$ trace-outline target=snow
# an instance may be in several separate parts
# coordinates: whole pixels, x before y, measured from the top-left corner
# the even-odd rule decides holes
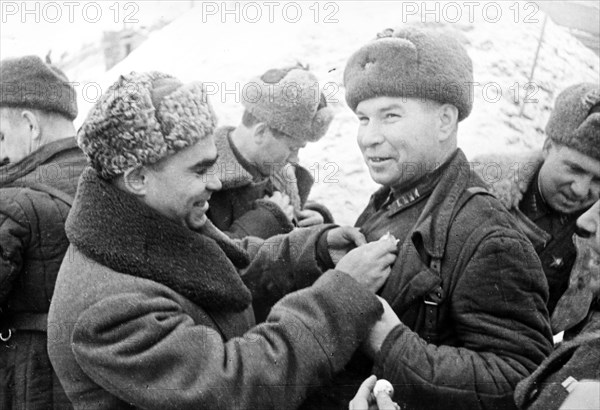
[[[185,81],[203,81],[210,84],[214,93],[211,99],[222,125],[236,125],[241,117],[240,94],[246,81],[270,68],[301,62],[311,65],[337,114],[326,136],[320,141],[309,145],[300,152],[301,163],[312,171],[317,180],[310,198],[328,205],[339,224],[352,224],[377,186],[370,178],[356,142],[357,119],[345,104],[342,76],[347,57],[385,28],[401,26],[404,22],[443,22],[459,35],[473,60],[476,85],[473,113],[459,126],[459,144],[469,157],[486,152],[521,151],[540,147],[544,138],[543,130],[556,94],[570,84],[586,81],[599,82],[599,57],[576,40],[567,30],[548,19],[531,87],[526,88],[545,15],[533,2],[475,2],[478,6],[469,14],[465,2],[280,2],[269,22],[267,2],[254,2],[263,14],[259,22],[250,22],[256,12],[243,3],[201,2],[161,30],[152,33],[149,39],[120,63],[104,74],[86,75],[86,69],[73,70],[71,80],[81,82],[78,92],[80,112],[75,124],[81,124],[95,99],[95,87],[88,86],[88,96],[83,96],[83,85],[92,80],[105,90],[122,72],[160,70],[174,75]],[[301,9],[301,17],[293,24],[294,11],[292,3]],[[415,9],[428,8],[428,15],[410,14]],[[461,20],[452,23],[456,9],[462,13]],[[338,22],[325,22],[327,15]],[[287,6],[287,16],[281,12]],[[223,15],[225,9],[234,11]],[[531,101],[524,104],[525,96]],[[523,103],[523,116],[519,116]]]

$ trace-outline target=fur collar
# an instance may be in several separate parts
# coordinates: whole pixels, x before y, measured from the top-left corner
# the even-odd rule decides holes
[[[226,127],[219,127],[214,133],[215,143],[219,157],[216,165],[219,172],[219,178],[223,186],[222,189],[226,190],[245,186],[253,183],[254,178],[237,159],[230,145],[229,136],[235,127]]]
[[[476,172],[488,185],[491,191],[503,204],[507,209],[516,209],[523,198],[523,196],[532,182],[543,161],[542,153],[538,151],[517,155],[484,155],[474,159],[472,163]]]
[[[223,185],[222,189],[227,190],[254,184],[265,184],[267,179],[256,182],[252,174],[247,171],[244,164],[240,163],[232,149],[229,136],[235,127],[228,126],[217,128],[214,135],[215,142],[219,155],[217,163],[217,168],[220,172],[219,176]],[[270,181],[275,189],[288,195],[293,206],[298,210],[302,209],[307,199],[314,181],[309,171],[297,164],[290,163],[270,177]]]
[[[242,267],[248,264],[247,255],[235,246],[208,237],[184,228],[169,220],[133,197],[98,177],[94,170],[87,168],[82,175],[74,204],[65,226],[68,238],[83,254],[99,263],[119,272],[155,281],[168,287],[208,310],[219,310],[241,312],[251,303],[251,295],[235,268],[234,263]]]

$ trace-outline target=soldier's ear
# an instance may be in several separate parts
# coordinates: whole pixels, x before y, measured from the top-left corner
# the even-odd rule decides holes
[[[24,122],[26,127],[28,127],[29,133],[32,140],[35,144],[33,145],[40,145],[41,135],[42,134],[40,122],[38,116],[33,112],[29,110],[24,110],[21,112],[21,116]]]
[[[552,140],[548,137],[544,142],[542,151],[543,155],[543,157],[545,160],[548,156],[550,152],[550,151],[555,145]]]
[[[450,138],[456,133],[459,113],[458,108],[451,104],[443,104],[438,108],[439,122],[439,140],[444,141]]]
[[[256,145],[262,145],[267,141],[268,135],[268,127],[265,123],[261,122],[258,122],[253,126],[252,131],[253,138]]]
[[[122,179],[120,184],[125,191],[137,196],[142,196],[146,194],[148,187],[147,187],[149,180],[150,175],[147,168],[143,166],[133,168],[129,169],[123,174]]]

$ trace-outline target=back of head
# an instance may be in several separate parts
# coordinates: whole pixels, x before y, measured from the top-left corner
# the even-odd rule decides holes
[[[558,96],[553,110],[546,126],[546,134],[552,141],[576,150],[600,162],[600,85],[592,83],[581,83],[569,87],[562,91]]]
[[[376,39],[363,46],[351,56],[347,63],[344,73],[344,83],[346,90],[346,100],[350,108],[354,111],[360,102],[368,99],[385,96],[392,97],[418,98],[435,101],[443,104],[448,103],[458,107],[458,121],[465,119],[471,112],[473,101],[472,93],[473,73],[472,62],[465,49],[456,38],[448,33],[430,28],[407,27],[394,30],[388,29],[379,34]]]
[[[217,120],[212,108],[209,103],[204,86],[200,82],[184,84],[170,75],[158,72],[138,73],[133,72],[128,75],[122,75],[104,94],[89,113],[78,134],[78,143],[93,167],[101,177],[109,180],[123,174],[129,169],[144,165],[151,165],[188,147],[213,134]]]
[[[318,141],[326,133],[334,115],[332,109],[328,107],[325,97],[321,92],[317,78],[307,69],[298,65],[285,68],[270,69],[261,76],[253,79],[247,86],[242,103],[247,111],[260,121],[264,122],[270,127],[290,137],[301,141],[312,142]]]
[[[78,116],[76,93],[63,72],[55,66],[45,63],[39,57],[31,55],[17,58],[11,58],[0,61],[0,107],[22,108],[42,110],[51,113],[57,113],[72,121]]]

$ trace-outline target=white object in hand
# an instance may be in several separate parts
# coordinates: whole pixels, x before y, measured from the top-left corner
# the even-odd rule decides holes
[[[393,242],[397,245],[399,241],[399,239],[396,239],[389,231],[378,240],[388,240],[395,241]]]
[[[388,381],[384,379],[378,379],[373,389],[373,394],[376,398],[379,394],[386,393],[390,398],[393,396],[394,390],[392,384]]]

